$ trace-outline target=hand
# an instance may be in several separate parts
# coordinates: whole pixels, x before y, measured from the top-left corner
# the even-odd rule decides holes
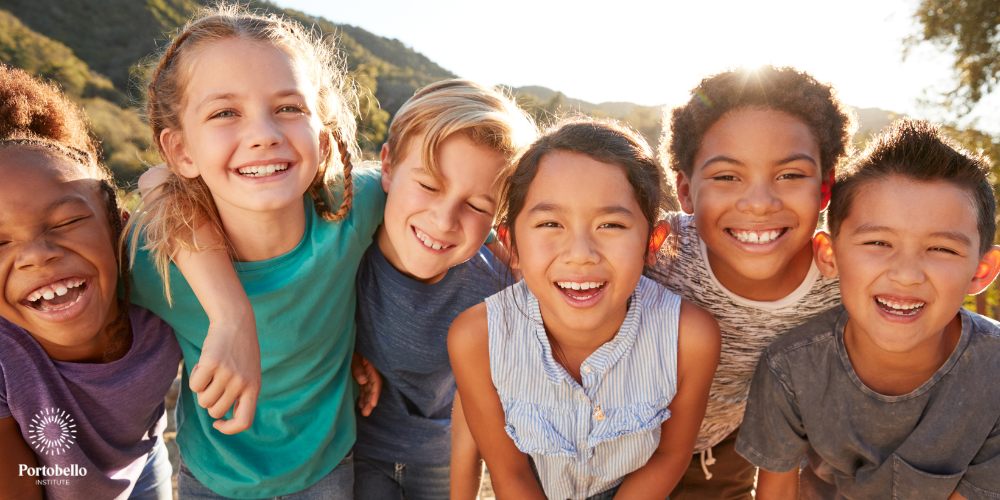
[[[260,349],[253,315],[249,314],[233,320],[210,324],[199,361],[192,370],[189,386],[198,396],[198,404],[207,409],[210,416],[217,419],[212,426],[223,434],[236,434],[249,428],[252,424],[261,385]],[[233,417],[227,420],[222,418],[233,407]]]
[[[358,406],[361,410],[362,416],[369,416],[372,410],[376,406],[382,387],[382,381],[381,376],[374,366],[366,359],[355,351],[352,358],[351,367],[353,375],[360,386],[361,391],[358,400]]]

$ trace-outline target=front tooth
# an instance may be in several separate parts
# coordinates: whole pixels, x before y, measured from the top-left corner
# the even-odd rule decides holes
[[[581,287],[579,282],[573,282],[572,285],[572,289],[576,290],[580,290]]]
[[[38,300],[41,296],[37,291],[36,292],[32,292],[27,298],[27,300],[33,302]]]
[[[428,247],[432,247],[432,243],[428,240],[425,240],[427,239],[421,241]]]
[[[749,242],[753,243],[757,243],[759,240],[758,234],[752,232],[748,234],[748,238]]]
[[[772,231],[770,234],[770,236],[772,240],[777,238],[779,236],[780,232],[778,231]]]
[[[266,168],[267,174],[269,174],[269,175],[274,173],[276,169],[274,165],[268,165]]]
[[[770,234],[766,232],[759,235],[759,242],[762,243],[766,243],[770,241]]]
[[[583,290],[588,290],[590,287],[590,283],[583,283],[580,285],[580,289]]]
[[[47,300],[49,300],[55,297],[55,293],[50,288],[42,293],[42,297]]]
[[[431,248],[435,250],[437,250],[441,248],[441,245],[435,242],[435,243],[432,244]]]
[[[68,291],[67,287],[62,284],[60,284],[55,287],[55,292],[57,296],[61,296],[65,295]]]

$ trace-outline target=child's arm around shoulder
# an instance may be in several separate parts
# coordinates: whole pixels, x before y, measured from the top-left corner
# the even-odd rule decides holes
[[[40,500],[44,497],[42,489],[35,481],[41,476],[20,475],[20,468],[24,466],[31,468],[37,467],[36,457],[23,438],[18,424],[13,417],[0,418],[0,442],[4,451],[0,454],[0,482],[3,486],[0,490],[0,500]]]
[[[530,468],[527,455],[521,452],[505,432],[505,416],[501,402],[491,378],[486,304],[481,303],[460,314],[452,323],[448,336],[448,351],[462,403],[465,419],[489,469],[497,499],[525,499],[544,500],[545,496]]]
[[[717,321],[707,311],[683,299],[681,303],[678,331],[677,374],[677,392],[669,406],[671,416],[662,424],[659,445],[645,465],[628,475],[615,497],[625,499],[662,499],[668,496],[679,481],[691,460],[695,443],[706,409],[710,387],[718,364],[721,346],[721,335]]]

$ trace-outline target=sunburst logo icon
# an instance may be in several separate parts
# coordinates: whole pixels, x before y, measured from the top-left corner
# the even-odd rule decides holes
[[[59,455],[68,451],[71,445],[75,443],[76,435],[76,425],[74,419],[66,412],[57,408],[47,408],[35,415],[28,427],[28,434],[32,447],[41,454],[54,455]]]

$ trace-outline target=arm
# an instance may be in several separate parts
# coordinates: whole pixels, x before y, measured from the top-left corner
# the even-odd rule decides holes
[[[497,498],[503,500],[508,499],[545,500],[544,492],[530,469],[527,455],[520,452],[505,431],[505,417],[501,402],[491,379],[486,311],[486,305],[482,303],[462,313],[453,322],[448,335],[448,350],[459,393],[462,398],[462,407],[473,436],[488,466]]]
[[[200,358],[192,369],[189,386],[198,396],[198,402],[213,418],[220,419],[233,407],[233,419],[219,420],[212,425],[223,434],[234,434],[249,428],[252,423],[261,383],[260,353],[253,310],[228,255],[221,251],[209,251],[194,253],[179,245],[171,258],[186,279],[208,316],[210,323]],[[157,188],[171,175],[163,164],[148,169],[139,179],[138,186],[144,197],[158,196]],[[214,243],[218,237],[209,227],[197,228],[195,236],[199,241]]]
[[[759,468],[756,491],[756,500],[794,500],[798,498],[799,480],[799,469],[795,469],[784,473],[775,473],[767,471]]]
[[[4,451],[0,454],[0,484],[4,485],[0,490],[0,500],[41,500],[43,496],[43,488],[36,484],[36,480],[43,478],[26,475],[20,475],[22,466],[33,468],[37,467],[36,457],[23,438],[18,424],[13,417],[0,418],[0,442]]]
[[[645,465],[627,475],[615,498],[624,499],[662,499],[668,496],[680,480],[690,462],[698,432],[704,416],[711,384],[719,360],[721,340],[718,324],[712,316],[701,308],[683,300],[680,309],[677,362],[678,390],[669,406],[671,415],[662,425],[659,445]]]
[[[948,500],[966,500],[965,497],[960,494],[956,491],[949,496]]]
[[[477,498],[481,486],[482,460],[480,454],[467,423],[462,408],[460,398],[456,391],[453,407],[451,435],[452,439],[452,447],[450,469],[450,500],[473,500]]]

